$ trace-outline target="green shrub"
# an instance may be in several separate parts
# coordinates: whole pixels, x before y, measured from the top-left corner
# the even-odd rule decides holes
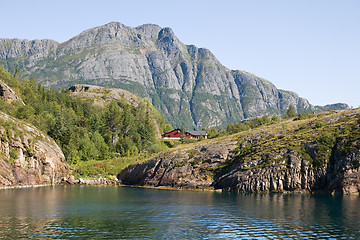
[[[193,166],[198,164],[202,162],[202,159],[200,158],[196,158],[191,162],[189,163]]]
[[[181,154],[178,154],[174,157],[180,159],[186,158],[185,157],[185,156]]]
[[[325,124],[323,122],[317,121],[316,121],[314,125],[314,128],[318,129],[316,128],[320,128],[324,127]]]
[[[306,113],[300,113],[300,115],[299,113],[295,119],[294,117],[294,121],[299,120],[301,120],[313,118],[315,117],[315,115]]]
[[[186,151],[188,154],[188,159],[192,159],[195,155],[197,152],[198,151],[194,149],[190,149]]]
[[[182,160],[184,161],[178,162],[174,165],[177,167],[181,167],[185,166],[187,161],[186,160]]]
[[[167,146],[169,148],[173,148],[181,144],[181,142],[177,140],[162,140],[161,142]]]
[[[17,149],[16,148],[12,148],[9,153],[10,157],[10,159],[14,160],[18,158]]]

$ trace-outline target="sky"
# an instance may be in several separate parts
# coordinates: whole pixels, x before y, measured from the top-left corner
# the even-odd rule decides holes
[[[360,107],[360,1],[354,0],[226,0],[219,1],[207,0],[183,0],[179,1],[159,0],[103,0],[99,1],[89,0],[64,0],[60,1],[38,0],[0,0],[1,13],[0,18],[0,38],[41,39],[51,39],[63,42],[90,28],[116,21],[132,27],[148,23],[156,24],[162,27],[170,27],[181,42],[209,49],[226,68],[247,71],[272,82],[277,88],[294,91],[314,105],[323,105],[340,102],[346,103],[353,107]]]

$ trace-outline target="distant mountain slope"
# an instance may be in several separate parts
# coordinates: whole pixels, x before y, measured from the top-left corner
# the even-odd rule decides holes
[[[312,106],[307,100],[300,97],[294,92],[279,90],[270,82],[244,71],[232,71],[223,66],[209,50],[181,43],[170,28],[162,28],[156,25],[148,24],[133,28],[128,27],[120,23],[113,22],[106,25],[89,29],[61,44],[51,40],[38,40],[0,39],[0,64],[13,73],[17,68],[21,77],[34,77],[47,86],[66,87],[79,83],[113,87],[125,89],[142,97],[149,99],[160,112],[165,114],[169,122],[176,127],[195,127],[199,128],[225,125],[229,123],[266,114],[280,114],[285,112],[291,103],[299,111],[319,111],[323,108]],[[327,107],[339,109],[347,108],[346,103]]]

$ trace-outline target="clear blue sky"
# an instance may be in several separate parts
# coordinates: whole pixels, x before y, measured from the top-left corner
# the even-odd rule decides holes
[[[223,65],[231,69],[245,70],[273,82],[278,88],[295,91],[302,97],[307,98],[312,104],[319,105],[340,102],[344,102],[357,108],[360,104],[360,0],[247,0],[220,1],[204,0],[184,0],[180,1],[150,0],[131,0],[126,1],[104,0],[99,1],[87,0],[64,0],[60,1],[40,0],[1,0],[0,31],[0,38],[14,38],[37,39],[47,38],[63,42],[87,29],[114,21],[133,27],[148,23],[158,24],[162,27],[171,27],[180,40],[186,44],[192,44],[210,49]]]

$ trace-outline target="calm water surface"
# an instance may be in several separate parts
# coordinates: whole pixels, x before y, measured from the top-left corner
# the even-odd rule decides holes
[[[56,186],[27,189],[12,189],[0,190],[0,238],[5,239],[70,239],[74,238],[83,239],[242,239],[246,238],[261,239],[325,239],[329,238],[338,239],[360,239],[360,197],[352,196],[261,194],[246,195],[225,193],[157,190],[119,187],[89,186]]]

